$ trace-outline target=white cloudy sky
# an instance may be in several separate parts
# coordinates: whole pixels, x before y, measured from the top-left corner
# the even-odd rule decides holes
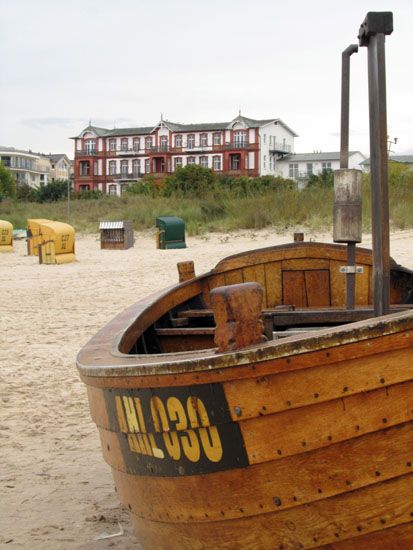
[[[165,118],[183,123],[231,120],[239,111],[252,118],[281,118],[300,135],[296,142],[296,152],[339,150],[340,91],[341,51],[356,41],[358,29],[367,11],[394,11],[394,33],[386,40],[388,113],[388,134],[400,140],[393,150],[400,154],[413,152],[413,73],[411,63],[413,47],[413,0],[304,0],[16,0],[0,0],[0,144],[46,152],[64,152],[73,157],[73,143],[68,138],[79,133],[89,122],[106,127],[115,127],[156,124],[162,111]],[[367,51],[363,48],[352,57],[351,122],[350,148],[368,153]]]

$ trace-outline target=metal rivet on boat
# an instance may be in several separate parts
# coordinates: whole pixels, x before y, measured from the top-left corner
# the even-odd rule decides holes
[[[359,431],[360,430],[360,426],[358,425],[356,425],[355,428],[356,431]]]
[[[322,492],[321,488],[318,488],[318,493],[321,494],[322,494]]]
[[[381,384],[384,384],[385,383],[385,379],[383,378],[381,378],[380,381]]]
[[[381,474],[381,472],[380,471],[376,471],[375,474],[378,478]]]
[[[357,529],[360,533],[362,530],[362,526],[358,525],[360,526],[357,526]]]
[[[307,444],[305,441],[302,441],[301,444],[304,448]]]
[[[282,450],[278,449],[277,452],[278,455],[281,455],[282,454]]]
[[[386,523],[386,519],[382,518],[380,520],[381,524],[385,524]]]
[[[346,485],[351,486],[351,481],[350,480],[346,480]]]
[[[276,496],[277,497],[273,497],[275,498],[273,499],[276,506],[280,506],[282,505],[282,501],[281,501],[280,497]]]
[[[242,415],[242,410],[239,406],[235,406],[234,409],[236,416],[239,417]]]
[[[330,435],[326,438],[330,441],[332,441],[332,436]]]
[[[110,446],[111,445],[107,444],[107,450],[110,451]]]
[[[291,405],[291,401],[286,401],[286,404],[289,408]]]
[[[319,397],[319,393],[314,393],[314,398],[318,399],[317,398]]]
[[[410,461],[406,463],[407,468],[408,467],[411,467],[412,465],[412,461],[411,463]]]
[[[347,392],[349,390],[348,386],[344,386],[342,391],[345,392]]]
[[[383,423],[387,423],[387,418],[383,418],[382,421]]]

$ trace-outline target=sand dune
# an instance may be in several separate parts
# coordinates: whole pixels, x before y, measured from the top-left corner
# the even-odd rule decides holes
[[[12,548],[48,549],[69,548],[99,549],[112,547],[126,549],[138,547],[131,533],[127,515],[119,506],[109,468],[102,459],[97,431],[90,418],[84,384],[80,382],[75,365],[76,352],[97,330],[124,308],[152,292],[177,281],[176,261],[194,259],[197,273],[207,271],[225,256],[245,250],[291,241],[291,235],[278,235],[270,231],[240,232],[227,235],[215,234],[200,238],[188,238],[188,249],[163,251],[155,250],[153,234],[136,234],[135,248],[124,251],[100,250],[98,236],[77,236],[76,245],[77,262],[61,266],[39,265],[36,257],[26,257],[25,241],[16,241],[14,253],[0,255],[0,317],[1,321],[0,342],[0,544]],[[391,254],[398,263],[413,269],[413,230],[392,234]],[[98,535],[119,531],[118,522],[124,528],[123,536],[96,542]],[[371,238],[367,234],[362,245],[370,246]],[[332,240],[322,235],[319,240]]]

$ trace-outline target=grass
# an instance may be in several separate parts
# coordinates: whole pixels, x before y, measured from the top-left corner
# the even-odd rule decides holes
[[[97,232],[99,221],[132,220],[137,231],[154,227],[156,216],[173,215],[184,218],[188,235],[202,234],[209,231],[221,231],[226,232],[239,229],[258,229],[273,227],[281,231],[296,228],[307,228],[313,230],[327,230],[331,228],[332,220],[333,189],[314,186],[301,191],[285,187],[248,197],[236,197],[228,191],[200,198],[174,197],[153,197],[145,195],[132,195],[126,194],[121,197],[106,196],[97,200],[72,200],[70,206],[70,223],[79,231],[88,233]],[[25,228],[27,218],[45,218],[68,221],[66,201],[39,204],[35,203],[11,201],[3,201],[0,205],[0,219],[5,219],[11,222],[15,228]],[[394,229],[404,229],[413,227],[413,186],[411,181],[404,185],[390,185],[389,190],[391,224]],[[370,192],[368,182],[365,181],[363,195],[363,226],[365,231],[370,231]]]

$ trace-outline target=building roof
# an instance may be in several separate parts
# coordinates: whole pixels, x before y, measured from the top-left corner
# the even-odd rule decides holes
[[[65,159],[69,164],[70,160],[66,154],[62,153],[63,154],[42,154],[41,156],[48,158],[51,162],[56,163],[60,160],[63,159]]]
[[[0,147],[0,153],[21,154],[36,156],[37,157],[42,155],[40,153],[36,153],[30,150],[29,151],[25,150],[17,149],[13,147],[1,146]]]
[[[307,162],[327,161],[340,160],[340,152],[314,152],[312,153],[295,153],[287,155],[281,160],[287,161],[302,162],[309,161]],[[358,153],[364,156],[360,151],[349,151],[349,156],[353,155]]]
[[[262,120],[257,120],[238,115],[236,118],[228,122],[200,123],[186,124],[178,123],[167,120],[162,120],[154,126],[110,129],[100,128],[90,125],[79,134],[80,135],[70,139],[76,139],[76,137],[80,137],[83,133],[88,131],[93,132],[99,137],[111,137],[137,135],[147,135],[153,132],[161,123],[174,132],[186,132],[224,130],[230,128],[233,123],[242,122],[249,128],[258,128],[271,123],[281,124],[296,137],[298,135],[279,118],[266,119]]]
[[[391,155],[388,159],[395,162],[404,163],[413,163],[413,155]],[[361,164],[368,166],[370,165],[370,158],[364,160]]]

